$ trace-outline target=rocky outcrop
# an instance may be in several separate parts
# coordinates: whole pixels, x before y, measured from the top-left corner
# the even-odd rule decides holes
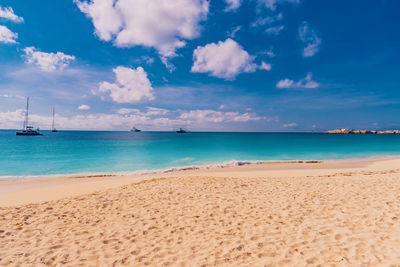
[[[398,130],[377,131],[375,130],[366,130],[342,129],[334,129],[336,130],[331,130],[324,133],[333,134],[400,134],[400,131]]]

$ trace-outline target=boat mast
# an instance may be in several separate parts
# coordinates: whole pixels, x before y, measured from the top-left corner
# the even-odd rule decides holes
[[[52,130],[55,130],[55,108],[53,105],[53,117],[52,126]]]
[[[25,118],[23,126],[23,130],[27,130],[26,129],[28,125],[28,116],[29,110],[28,112],[29,108],[29,97],[27,97],[27,103],[26,107]]]

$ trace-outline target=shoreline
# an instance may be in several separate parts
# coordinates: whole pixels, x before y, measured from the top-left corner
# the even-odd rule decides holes
[[[270,161],[230,161],[229,164],[217,164],[198,166],[188,166],[180,168],[172,168],[141,173],[115,173],[60,175],[42,176],[29,178],[13,179],[0,179],[0,206],[12,206],[56,200],[69,197],[73,197],[110,189],[160,178],[205,176],[210,175],[218,177],[240,177],[245,172],[251,172],[261,177],[296,177],[326,175],[334,174],[338,171],[348,171],[346,172],[369,170],[368,166],[378,165],[385,162],[398,161],[400,167],[400,156],[381,156],[379,157],[372,157],[330,160],[321,161],[317,160]]]
[[[305,159],[261,160],[233,160],[210,162],[202,164],[175,166],[157,169],[146,169],[129,171],[93,172],[89,172],[60,174],[26,175],[6,175],[0,176],[0,187],[2,181],[30,180],[37,179],[71,178],[91,178],[104,177],[127,176],[132,176],[154,174],[168,173],[177,171],[194,170],[202,170],[224,168],[235,167],[247,165],[290,163],[311,163],[353,161],[369,161],[382,160],[394,158],[400,158],[400,155],[394,154],[390,154],[388,155],[383,155],[359,157],[324,159]]]

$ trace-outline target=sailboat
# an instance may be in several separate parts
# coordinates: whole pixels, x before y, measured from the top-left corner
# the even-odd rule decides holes
[[[55,107],[53,107],[53,113],[52,128],[52,132],[58,132],[58,131],[55,127]]]
[[[141,132],[141,130],[136,128],[136,127],[133,126],[131,130],[129,131],[134,132]]]
[[[27,97],[27,103],[26,108],[25,117],[23,125],[23,129],[21,131],[17,131],[16,134],[17,135],[32,136],[43,135],[39,132],[39,128],[36,129],[36,130],[32,127],[34,126],[29,126],[28,120],[29,114],[29,97]]]

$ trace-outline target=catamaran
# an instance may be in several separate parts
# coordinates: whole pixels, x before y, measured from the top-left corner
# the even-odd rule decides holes
[[[134,132],[141,132],[141,130],[136,128],[136,127],[133,126],[131,130],[129,131]]]
[[[55,107],[53,107],[53,113],[52,128],[52,132],[58,132],[58,131],[55,127]]]
[[[39,128],[38,128],[35,130],[33,126],[29,126],[28,122],[29,112],[29,97],[27,97],[27,103],[26,108],[25,117],[22,130],[16,132],[16,135],[32,136],[43,135],[39,132]]]

